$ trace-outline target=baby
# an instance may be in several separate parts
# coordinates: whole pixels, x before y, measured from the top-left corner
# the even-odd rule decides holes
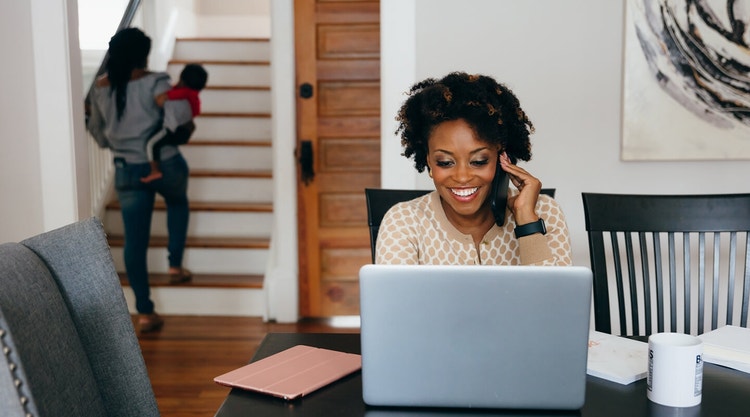
[[[178,83],[170,90],[155,97],[157,105],[163,108],[168,101],[177,101],[181,100],[189,106],[189,111],[176,112],[179,116],[172,120],[164,120],[163,128],[149,139],[146,144],[146,151],[151,167],[150,174],[140,179],[143,182],[147,183],[163,177],[159,167],[161,148],[166,145],[180,145],[186,143],[190,135],[174,134],[181,126],[191,122],[194,117],[200,114],[200,105],[199,92],[205,87],[207,80],[207,72],[201,65],[192,63],[185,66],[182,71]]]

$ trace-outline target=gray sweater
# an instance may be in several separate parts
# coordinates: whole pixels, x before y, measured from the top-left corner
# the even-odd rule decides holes
[[[155,97],[171,88],[169,75],[163,72],[149,74],[128,83],[126,94],[127,98],[126,105],[122,117],[118,120],[114,94],[109,86],[94,88],[91,99],[91,108],[87,128],[100,147],[111,149],[115,157],[124,158],[127,163],[147,163],[146,143],[150,137],[162,128],[165,111],[170,111],[170,106],[166,106],[164,111],[156,103]],[[166,160],[179,152],[176,146],[165,146],[161,152],[162,160]]]

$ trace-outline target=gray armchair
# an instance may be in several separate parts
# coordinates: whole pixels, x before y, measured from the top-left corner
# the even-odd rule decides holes
[[[3,417],[30,416],[135,416],[139,417],[159,415],[152,388],[101,223],[95,217],[15,243],[0,244],[0,348],[3,352],[0,362],[0,413]]]

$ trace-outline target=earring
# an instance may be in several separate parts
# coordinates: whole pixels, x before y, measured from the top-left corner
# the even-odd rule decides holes
[[[433,176],[433,175],[431,171],[431,170],[428,169],[428,175],[431,179]]]

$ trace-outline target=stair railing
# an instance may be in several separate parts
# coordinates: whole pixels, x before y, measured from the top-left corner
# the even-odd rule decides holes
[[[106,207],[114,179],[114,168],[110,150],[99,148],[89,133],[87,143],[89,163],[91,204],[91,214],[103,218]],[[120,30],[130,26],[140,5],[141,0],[130,0],[115,33]],[[87,104],[98,77],[105,73],[109,56],[106,52],[104,57],[88,90],[86,96],[86,102]]]

